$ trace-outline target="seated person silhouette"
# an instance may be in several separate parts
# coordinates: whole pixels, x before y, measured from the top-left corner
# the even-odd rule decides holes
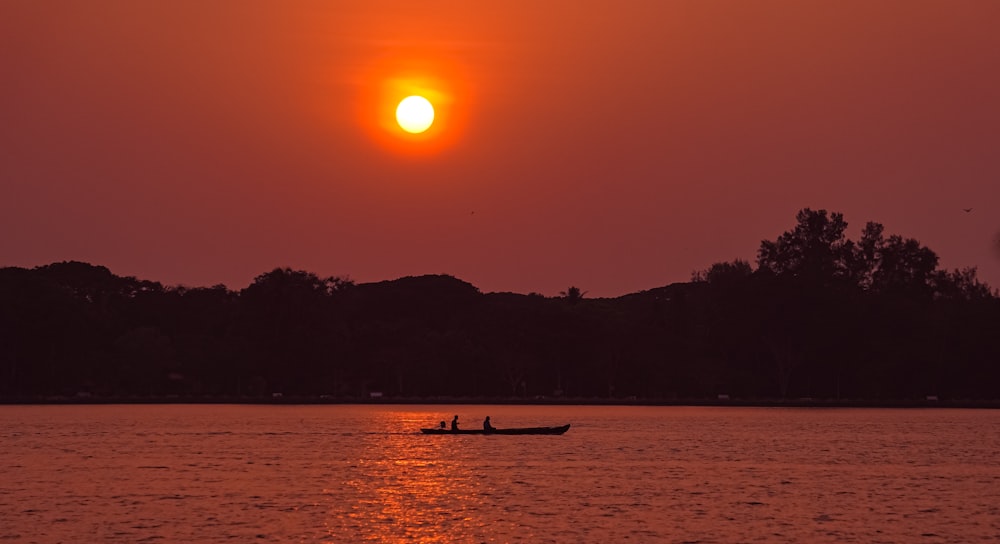
[[[459,416],[455,415],[451,423],[451,430],[453,431],[457,431],[459,430],[458,421],[458,417]]]
[[[490,416],[487,416],[484,421],[483,423],[483,427],[485,432],[491,432],[495,430],[495,429],[491,424],[490,420]]]

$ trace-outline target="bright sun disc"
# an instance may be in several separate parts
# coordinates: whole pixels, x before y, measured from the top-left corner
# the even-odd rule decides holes
[[[396,118],[400,127],[407,132],[415,134],[424,132],[431,126],[434,120],[434,109],[431,103],[425,97],[414,95],[405,98],[400,102],[396,109]]]

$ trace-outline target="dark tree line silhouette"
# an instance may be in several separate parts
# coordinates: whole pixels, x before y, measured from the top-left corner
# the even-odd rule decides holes
[[[281,395],[339,400],[366,399],[375,391],[387,398],[438,399],[449,397],[673,400],[730,398],[759,399],[799,398],[859,400],[1000,398],[1000,298],[977,278],[974,270],[939,270],[937,254],[915,240],[886,234],[881,224],[868,223],[857,241],[848,240],[843,215],[805,209],[798,213],[794,228],[760,245],[756,267],[743,260],[717,263],[693,275],[692,281],[613,298],[587,298],[579,287],[570,287],[557,297],[482,292],[451,276],[423,276],[366,284],[284,268],[260,275],[246,289],[166,287],[157,282],[117,276],[104,267],[69,261],[30,269],[0,268],[0,396],[8,399],[107,398],[257,399]]]

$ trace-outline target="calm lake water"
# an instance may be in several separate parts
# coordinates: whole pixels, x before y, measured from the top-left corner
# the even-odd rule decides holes
[[[578,542],[815,542],[1000,542],[1000,410],[473,406],[315,406],[147,405],[139,406],[0,406],[0,542],[313,542],[317,543]],[[496,427],[573,424],[564,436],[424,436],[417,430],[456,415],[471,429],[489,414]]]

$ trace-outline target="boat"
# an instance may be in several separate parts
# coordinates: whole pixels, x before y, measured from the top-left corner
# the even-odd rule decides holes
[[[493,429],[489,431],[482,429],[465,429],[453,430],[445,428],[420,428],[421,432],[425,434],[436,434],[449,435],[453,434],[478,435],[560,435],[566,432],[570,428],[570,423],[562,426],[550,427],[502,428]]]

